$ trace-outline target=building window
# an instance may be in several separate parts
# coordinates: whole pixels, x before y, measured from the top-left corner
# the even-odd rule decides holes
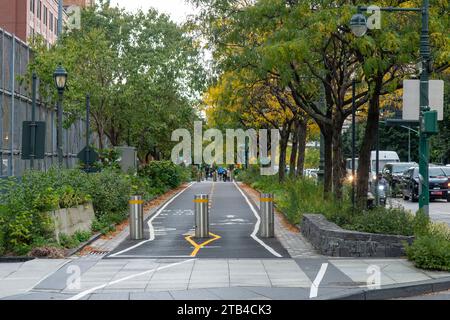
[[[35,11],[35,0],[30,0],[30,11],[34,13]]]
[[[58,20],[59,19],[55,18],[55,26],[54,30],[55,32],[53,33],[57,34],[58,24]]]
[[[50,12],[49,25],[50,31],[53,31],[53,13]]]
[[[36,7],[37,14],[37,18],[40,19],[41,19],[41,13],[42,5],[41,0],[38,0],[37,3],[37,9]]]
[[[46,25],[47,27],[48,19],[48,10],[46,6],[44,5],[43,17],[43,21],[44,25]]]

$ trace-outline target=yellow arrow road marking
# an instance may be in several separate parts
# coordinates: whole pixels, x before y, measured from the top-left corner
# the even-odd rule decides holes
[[[219,235],[214,234],[210,232],[209,235],[213,237],[213,238],[207,240],[199,244],[197,243],[192,239],[193,237],[192,235],[185,237],[186,242],[187,241],[194,246],[194,249],[190,255],[191,257],[195,257],[200,249],[212,242],[221,238]]]

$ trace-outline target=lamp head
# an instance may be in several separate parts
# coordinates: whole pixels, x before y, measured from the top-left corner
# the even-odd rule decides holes
[[[67,77],[68,75],[65,69],[60,64],[55,71],[53,75],[55,82],[56,88],[59,90],[57,91],[62,91],[65,89],[66,85]]]
[[[350,27],[352,32],[356,37],[360,37],[364,36],[367,31],[367,22],[366,18],[363,14],[359,13],[354,15],[353,15],[350,21]]]

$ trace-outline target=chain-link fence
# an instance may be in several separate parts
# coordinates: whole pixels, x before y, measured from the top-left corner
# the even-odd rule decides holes
[[[21,176],[24,170],[30,167],[30,160],[21,160],[22,126],[22,122],[31,120],[31,91],[28,82],[20,81],[20,77],[26,75],[28,62],[32,59],[33,53],[27,44],[0,28],[0,52],[1,56],[0,75],[0,176]],[[46,170],[51,166],[57,164],[56,131],[56,106],[46,104],[39,99],[39,92],[37,98],[36,121],[46,121],[46,132],[45,159],[35,161],[34,169]],[[69,168],[75,166],[78,160],[76,156],[85,144],[85,120],[79,119],[72,124],[70,128],[63,130],[63,141],[64,165]]]

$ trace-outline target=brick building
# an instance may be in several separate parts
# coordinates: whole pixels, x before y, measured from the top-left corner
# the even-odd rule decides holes
[[[42,35],[49,45],[56,42],[57,36],[58,14],[58,0],[0,0],[0,27],[15,35],[26,42],[32,37],[37,34]],[[66,14],[63,18],[67,18]]]
[[[10,33],[14,34],[22,40],[26,42],[36,34],[42,35],[46,41],[48,45],[55,43],[57,39],[58,11],[58,0],[0,0],[0,27]],[[95,0],[64,0],[64,7],[72,5],[76,5],[83,7],[94,5]],[[66,22],[67,16],[64,12],[63,17]]]

